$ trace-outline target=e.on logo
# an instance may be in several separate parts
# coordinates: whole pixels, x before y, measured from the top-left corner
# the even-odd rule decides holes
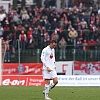
[[[3,79],[2,85],[25,85],[25,80],[17,81],[19,80],[12,80],[12,81],[9,79],[5,79],[4,81]]]

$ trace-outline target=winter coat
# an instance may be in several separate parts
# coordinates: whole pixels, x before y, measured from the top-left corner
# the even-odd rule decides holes
[[[66,48],[67,44],[68,43],[64,40],[60,40],[58,44],[59,46],[59,48]]]

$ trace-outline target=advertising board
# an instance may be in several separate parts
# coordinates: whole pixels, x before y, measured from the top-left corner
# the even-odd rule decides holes
[[[45,83],[41,75],[19,75],[21,76],[15,75],[3,75],[2,85],[9,86],[20,86],[18,85],[23,86],[44,86]]]
[[[73,75],[100,75],[100,62],[74,62],[73,71]]]
[[[60,61],[56,62],[56,67],[57,73],[65,73],[65,75],[72,75],[72,67],[74,62],[72,61]]]
[[[58,75],[58,82],[57,86],[100,86],[100,76],[98,75]],[[23,86],[44,86],[45,83],[43,79],[42,75],[21,75],[20,77],[17,75],[3,75],[3,78],[2,85],[9,86],[20,86],[18,85]]]
[[[3,70],[3,75],[20,75],[18,74],[25,75],[42,75],[42,63],[23,63],[19,65],[16,63],[6,63],[2,65],[4,66],[3,67],[2,72]]]
[[[100,86],[100,76],[98,75],[59,75],[58,78],[58,82],[57,86]]]

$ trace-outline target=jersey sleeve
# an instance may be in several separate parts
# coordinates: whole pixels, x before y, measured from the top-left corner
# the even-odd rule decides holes
[[[41,55],[41,60],[44,66],[47,67],[48,67],[47,63],[46,62],[46,51],[47,50],[43,49]]]

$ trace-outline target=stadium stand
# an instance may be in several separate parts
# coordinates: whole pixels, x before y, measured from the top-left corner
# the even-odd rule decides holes
[[[4,60],[6,62],[18,62],[18,39],[20,42],[21,62],[40,62],[40,60],[39,56],[41,52],[41,48],[42,49],[49,44],[50,39],[54,39],[57,41],[56,54],[56,59],[59,60],[65,60],[86,61],[98,61],[100,57],[100,9],[99,4],[100,6],[100,2],[94,3],[90,6],[86,7],[86,6],[85,2],[81,3],[75,2],[77,3],[73,7],[63,8],[59,11],[54,7],[48,8],[39,8],[36,6],[33,8],[29,7],[25,7],[21,8],[16,7],[16,9],[10,8],[8,13],[6,13],[4,8],[0,6],[0,37],[4,37],[3,38],[4,41],[8,41],[6,49],[7,48]],[[65,49],[66,59],[60,59],[61,53],[59,46],[59,42],[63,37],[66,42],[66,47]],[[62,40],[61,45],[63,51],[63,45],[65,45]]]

